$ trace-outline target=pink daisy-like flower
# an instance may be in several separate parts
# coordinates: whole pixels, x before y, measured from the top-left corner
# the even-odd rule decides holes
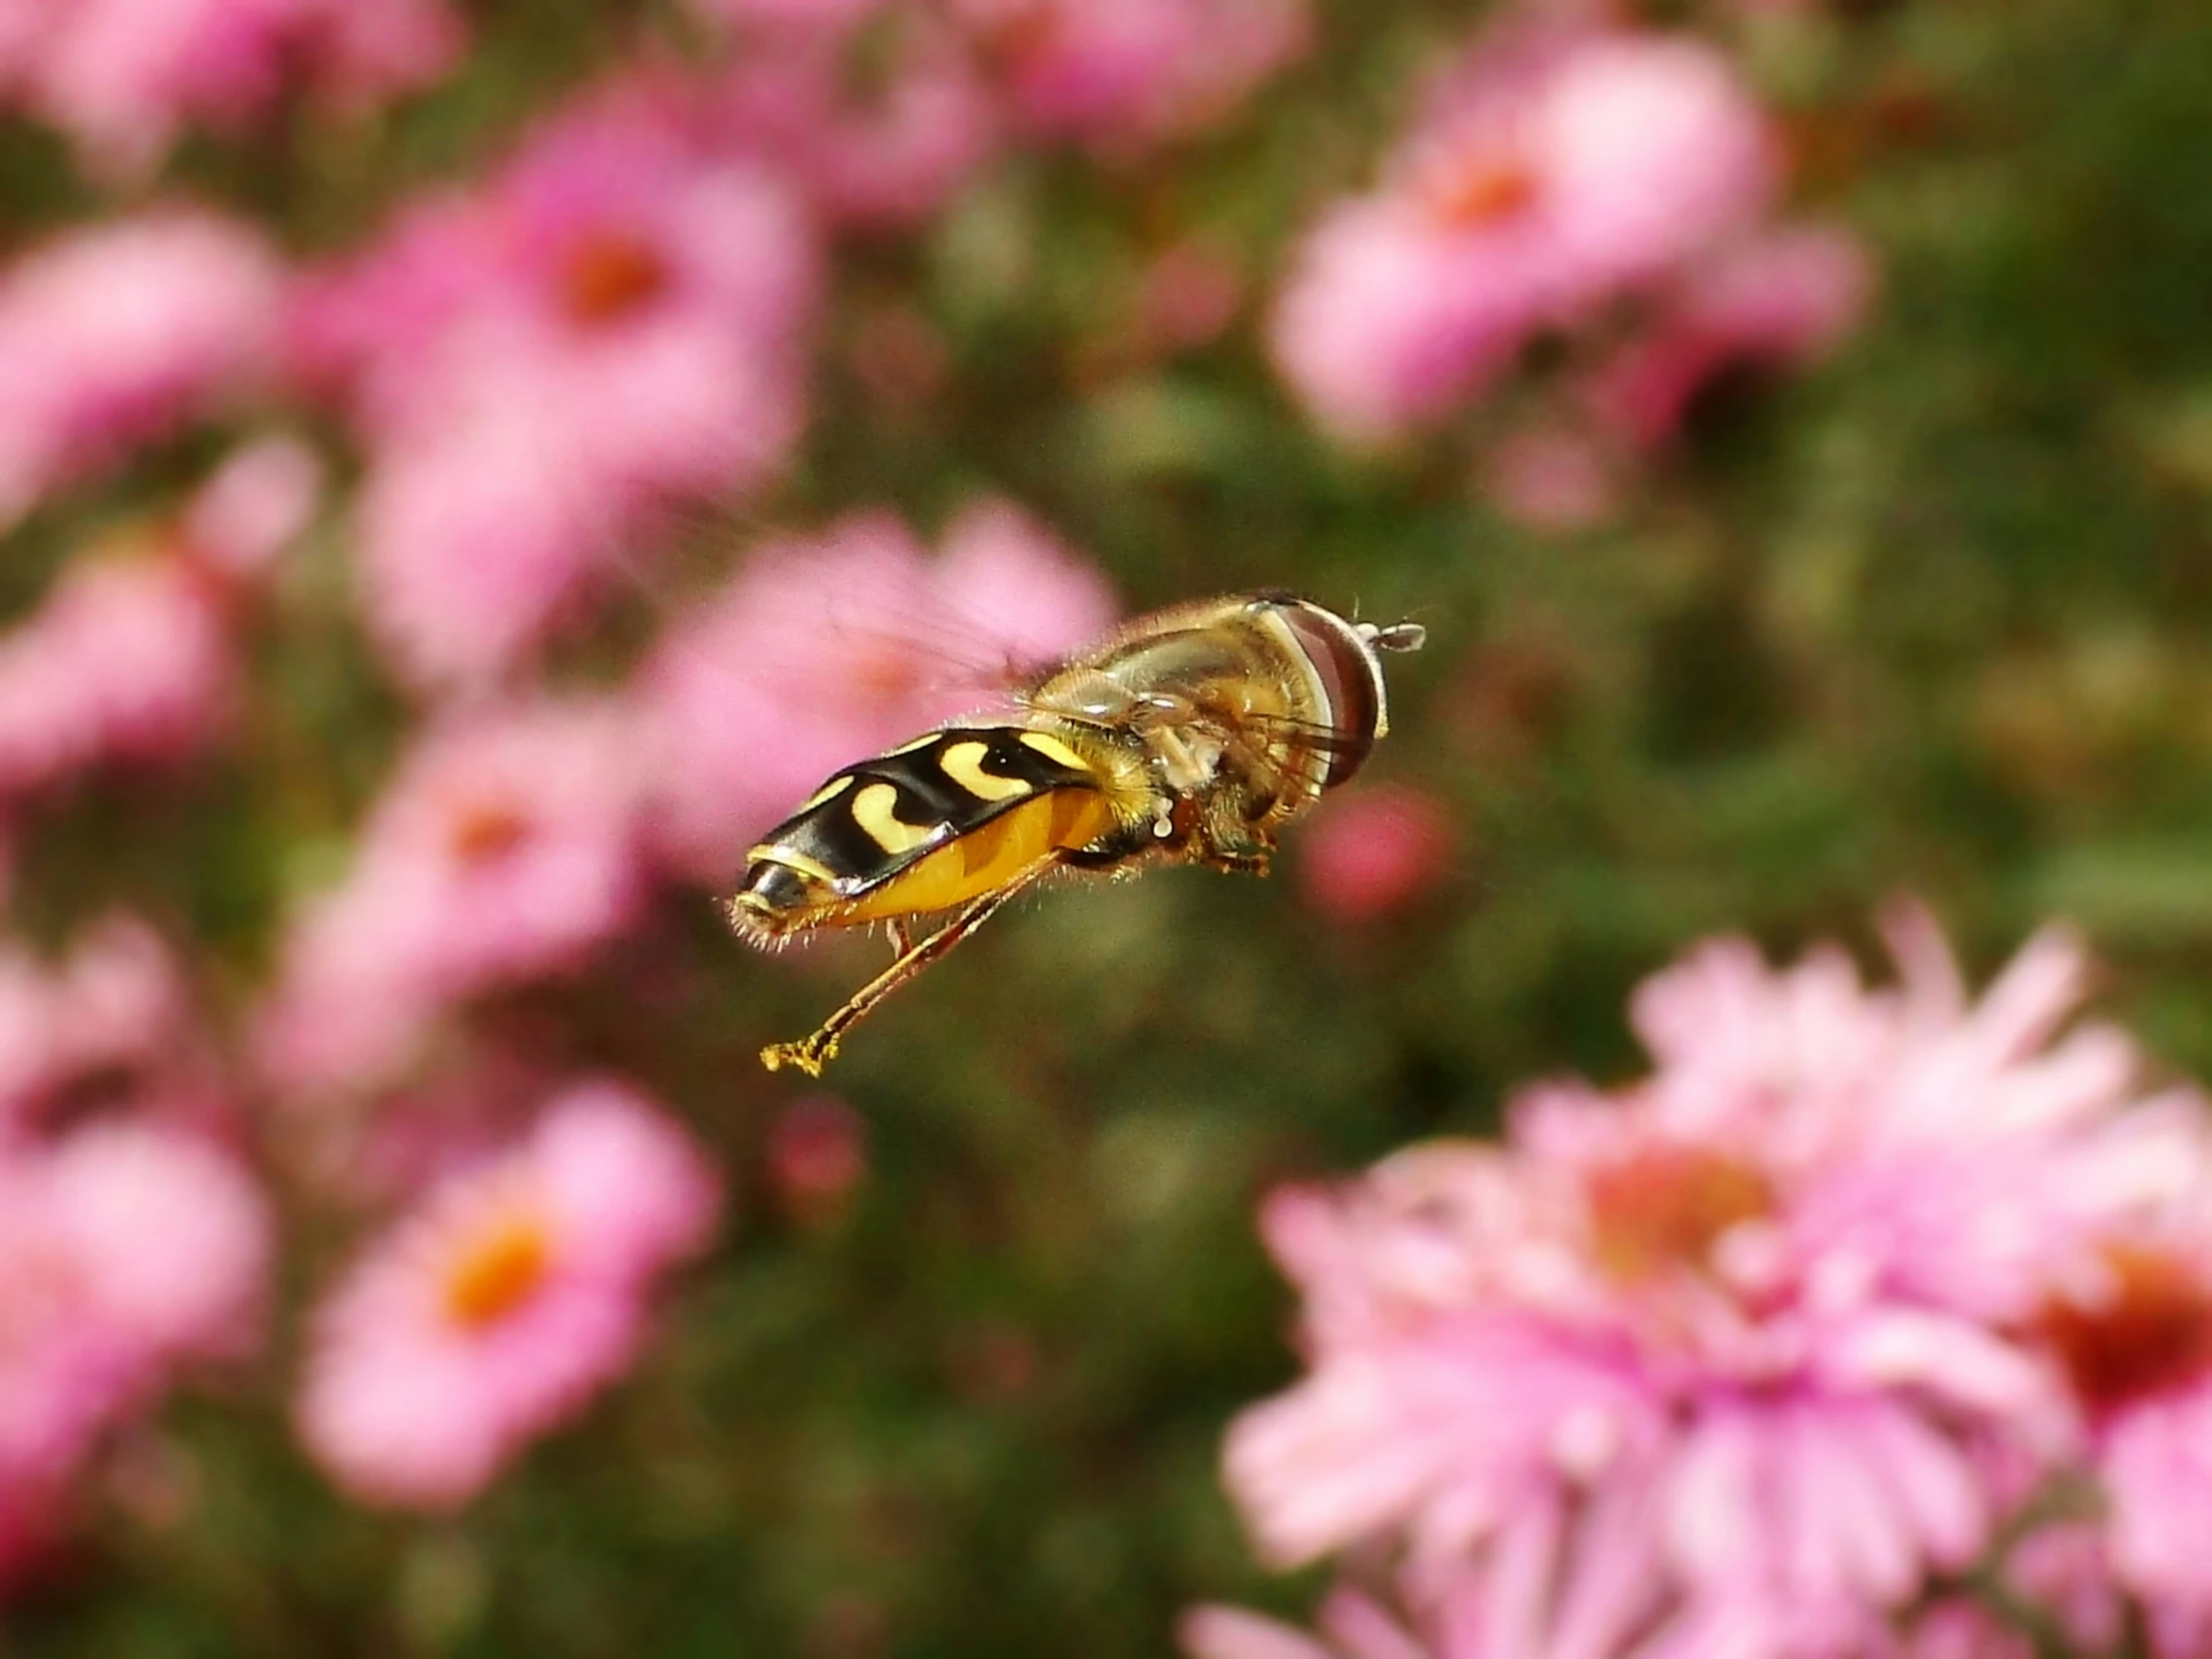
[[[1309,236],[1269,326],[1278,367],[1319,420],[1350,438],[1375,441],[1435,420],[1478,392],[1538,326],[1563,324],[1624,287],[1654,280],[1748,223],[1766,206],[1777,169],[1763,115],[1718,53],[1687,40],[1624,32],[1507,42],[1482,52],[1443,90],[1392,165],[1382,191],[1334,209]]]
[[[114,460],[133,445],[164,438],[190,417],[249,387],[268,365],[284,293],[284,277],[274,254],[257,232],[203,211],[167,207],[67,235],[30,252],[0,276],[0,529],[8,526],[48,492]]]
[[[829,772],[984,702],[1006,685],[1009,671],[1049,660],[1102,633],[1115,614],[1114,602],[1101,577],[1034,522],[1005,503],[973,505],[947,528],[932,561],[901,522],[884,513],[853,515],[813,540],[775,542],[754,553],[734,583],[665,639],[638,680],[640,720],[654,749],[654,833],[664,857],[684,873],[709,883],[729,879],[751,839],[801,802]]]
[[[1870,261],[1857,239],[1839,228],[1782,231],[1728,253],[1686,278],[1656,327],[1600,369],[1587,391],[1598,423],[1631,448],[1651,449],[1674,435],[1697,397],[1730,372],[1772,372],[1822,357],[1836,346],[1863,312],[1871,285]]]
[[[441,0],[70,0],[29,25],[14,62],[15,95],[35,113],[69,135],[88,164],[110,177],[143,175],[159,165],[186,124],[198,122],[237,132],[272,111],[289,85],[325,92],[342,104],[360,106],[427,84],[448,69],[463,44],[460,22]]]
[[[345,385],[372,462],[361,501],[364,600],[374,628],[404,672],[425,682],[483,681],[508,667],[610,573],[671,500],[719,498],[759,483],[784,461],[804,422],[805,336],[817,285],[816,236],[788,187],[764,165],[705,144],[686,87],[637,81],[596,96],[542,128],[491,183],[466,196],[416,207],[360,265],[327,279],[303,312],[301,367]]]
[[[2054,933],[2032,943],[1977,1005],[1968,1005],[1941,940],[1916,911],[1893,927],[1904,985],[1870,992],[1838,952],[1778,974],[1741,943],[1709,945],[1638,992],[1635,1021],[1659,1064],[1649,1080],[1613,1093],[1554,1083],[1520,1098],[1505,1149],[1416,1148],[1342,1194],[1285,1193],[1265,1213],[1270,1245],[1306,1295],[1309,1380],[1238,1421],[1226,1451],[1229,1482],[1265,1550],[1286,1563],[1381,1538],[1402,1539],[1416,1583],[1449,1583],[1473,1561],[1501,1584],[1526,1549],[1555,1635],[1530,1653],[1611,1653],[1642,1631],[1654,1656],[1817,1651],[1976,1560],[2013,1497],[1986,1472],[1993,1448],[2032,1469],[2061,1466],[2075,1420],[2052,1369],[2025,1334],[2053,1284],[2113,1222],[2174,1201],[2203,1168],[2193,1099],[2139,1097],[2132,1053],[2114,1031],[2090,1026],[2059,1035],[2086,972],[2078,949]]]
[[[299,1431],[309,1451],[343,1489],[365,1503],[436,1510],[457,1507],[479,1491],[524,1447],[568,1417],[633,1363],[644,1336],[645,1302],[655,1277],[706,1246],[720,1201],[712,1172],[695,1145],[647,1099],[626,1085],[602,1081],[577,1085],[549,1104],[529,1139],[503,1156],[449,1181],[366,1252],[314,1316],[314,1351],[296,1409]]]
[[[629,923],[646,891],[638,839],[639,756],[631,725],[607,707],[543,705],[457,714],[417,742],[363,829],[352,870],[338,886],[313,898],[291,927],[278,986],[262,1018],[263,1062],[279,1082],[305,1088],[374,1082],[404,1065],[414,1044],[441,1007],[501,985],[571,971],[600,943]]]

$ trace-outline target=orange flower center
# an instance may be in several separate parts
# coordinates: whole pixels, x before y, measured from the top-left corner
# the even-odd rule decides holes
[[[471,806],[456,819],[451,830],[451,848],[455,857],[465,864],[490,862],[515,849],[530,833],[530,825],[523,815],[504,803],[484,802]]]
[[[1774,1191],[1760,1172],[1718,1151],[1687,1147],[1651,1147],[1594,1174],[1586,1190],[1595,1253],[1602,1266],[1619,1280],[1642,1280],[1670,1266],[1704,1267],[1716,1242],[1733,1226],[1769,1215],[1774,1209]]]
[[[1516,216],[1528,208],[1537,195],[1538,184],[1533,171],[1521,157],[1509,151],[1486,150],[1458,160],[1455,165],[1438,169],[1422,191],[1432,213],[1449,227],[1464,230],[1480,229]]]
[[[550,1244],[541,1220],[531,1214],[509,1215],[474,1239],[452,1264],[444,1284],[446,1312],[455,1323],[471,1331],[481,1331],[502,1322],[530,1300],[543,1285],[551,1264]]]
[[[588,237],[570,251],[562,275],[562,293],[569,313],[581,323],[596,324],[611,322],[630,314],[660,294],[667,287],[671,273],[661,255],[643,240],[625,232],[607,230]]]
[[[2140,1246],[2114,1245],[2105,1251],[2105,1264],[2112,1277],[2109,1294],[2091,1307],[2072,1300],[2056,1300],[2043,1311],[2040,1330],[2056,1353],[2078,1396],[2094,1412],[2110,1411],[2212,1373],[2212,1289],[2203,1276],[2169,1254]]]

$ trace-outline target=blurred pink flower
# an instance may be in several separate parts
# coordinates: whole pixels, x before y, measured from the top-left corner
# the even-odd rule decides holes
[[[842,1212],[853,1190],[865,1176],[867,1167],[866,1121],[847,1102],[830,1094],[810,1094],[783,1109],[769,1129],[766,1156],[767,1170],[785,1209],[801,1222],[817,1224],[832,1220]]]
[[[653,1280],[674,1263],[705,1248],[720,1201],[712,1170],[690,1138],[637,1091],[618,1082],[580,1083],[549,1103],[529,1138],[499,1158],[449,1180],[366,1252],[313,1318],[314,1344],[297,1408],[298,1429],[309,1451],[349,1495],[366,1503],[437,1510],[457,1507],[478,1492],[526,1445],[570,1416],[633,1363],[644,1336],[645,1303]]]
[[[284,275],[260,233],[202,211],[171,207],[77,231],[38,247],[0,275],[0,529],[12,523],[50,491],[114,460],[133,445],[164,438],[189,418],[252,386],[269,361],[284,295]]]
[[[1748,223],[1765,207],[1776,178],[1774,149],[1762,114],[1717,52],[1688,40],[1628,32],[1507,40],[1480,53],[1442,91],[1393,162],[1382,191],[1335,208],[1306,239],[1269,326],[1276,363],[1318,420],[1349,438],[1373,442],[1439,419],[1481,390],[1537,327],[1565,325],[1621,289],[1654,280]]]
[[[2107,1242],[2092,1271],[2054,1297],[2041,1326],[2092,1428],[2094,1465],[2103,1489],[2108,1531],[2105,1544],[2114,1580],[2173,1624],[2212,1631],[2212,1182],[2196,1193],[2184,1222]]]
[[[197,122],[234,132],[275,110],[288,85],[326,92],[342,104],[361,105],[426,84],[447,70],[463,44],[459,18],[440,0],[75,0],[57,6],[28,24],[0,81],[13,80],[16,98],[71,137],[85,162],[110,177],[143,175],[157,168],[186,124]]]
[[[298,1088],[364,1085],[392,1077],[442,1007],[501,985],[575,970],[594,948],[631,921],[646,891],[638,840],[639,757],[631,726],[608,707],[546,704],[454,714],[416,741],[361,832],[351,871],[339,885],[314,897],[293,921],[284,948],[279,982],[263,1010],[260,1035],[263,1062],[276,1082]]]
[[[1005,503],[987,502],[969,507],[947,527],[933,562],[902,523],[887,513],[849,515],[814,539],[773,542],[754,553],[731,585],[669,634],[641,672],[635,693],[652,756],[654,830],[659,849],[675,868],[706,883],[728,880],[757,833],[796,807],[830,772],[1004,693],[1011,671],[1053,659],[1103,632],[1115,614],[1113,598],[1098,574],[1033,521]]]
[[[966,37],[934,7],[887,0],[794,8],[705,1],[701,7],[741,26],[740,48],[717,96],[720,120],[731,139],[758,150],[806,183],[811,200],[835,221],[865,227],[908,227],[924,221],[977,172],[997,147],[1000,123],[995,96]]]
[[[86,558],[69,567],[39,610],[0,640],[0,798],[17,798],[53,789],[97,765],[171,763],[199,755],[228,725],[237,701],[238,667],[222,601],[202,572],[180,557],[144,554]]]
[[[983,42],[1000,66],[1018,123],[1037,135],[1069,139],[1112,153],[1132,152],[1215,125],[1241,104],[1256,88],[1311,47],[1312,25],[1306,0],[1119,0],[1109,7],[1080,0],[953,0],[953,14]]]
[[[1594,528],[1609,519],[1618,508],[1619,488],[1604,450],[1587,435],[1566,427],[1524,429],[1505,438],[1490,452],[1484,474],[1484,496],[1500,513],[1526,529],[1542,534],[1570,533]]]
[[[127,1117],[214,1133],[223,1130],[231,1117],[212,1047],[199,1029],[184,972],[170,948],[154,930],[136,917],[116,912],[86,927],[59,961],[46,961],[19,942],[0,942],[0,1159],[19,1148],[51,1142],[92,1120]]]
[[[324,481],[321,460],[302,440],[275,434],[250,441],[228,456],[190,499],[177,531],[194,562],[230,582],[249,583],[267,574],[276,557],[306,529],[321,501]]]
[[[2167,1206],[2204,1176],[2194,1098],[2139,1096],[2132,1052],[2115,1032],[2091,1025],[2059,1037],[2086,973],[2079,950],[2056,933],[2033,941],[1976,1006],[1926,916],[1903,911],[1891,929],[1905,978],[1897,991],[1870,991],[1832,950],[1777,973],[1740,942],[1705,946],[1637,992],[1634,1021],[1659,1064],[1648,1081],[1611,1093],[1552,1083],[1521,1096],[1503,1150],[1435,1146],[1402,1153],[1342,1194],[1280,1193],[1263,1216],[1270,1246],[1305,1295],[1310,1378],[1238,1421],[1226,1449],[1227,1479],[1268,1555],[1289,1563],[1379,1537],[1403,1539],[1416,1582],[1452,1582],[1475,1561],[1495,1584],[1515,1583],[1515,1551],[1533,1551],[1527,1582],[1550,1585],[1550,1618],[1585,1635],[1530,1652],[1615,1653],[1633,1630],[1657,1630],[1653,1654],[1821,1652],[1975,1560],[2011,1497],[1988,1480],[1988,1448],[2046,1471],[2063,1463],[2074,1420],[2055,1374],[2025,1333],[2054,1285],[2116,1221]]]
[[[361,502],[364,603],[396,665],[416,680],[482,682],[507,668],[613,571],[671,500],[721,498],[759,483],[784,461],[804,422],[805,337],[818,279],[815,234],[788,188],[763,165],[706,146],[690,90],[672,82],[638,80],[601,93],[541,128],[487,187],[413,208],[376,252],[325,280],[305,307],[298,342],[303,370],[346,386],[371,463]]]
[[[1774,371],[1817,359],[1835,347],[1864,311],[1872,280],[1870,262],[1858,239],[1840,228],[1779,231],[1724,255],[1687,277],[1654,328],[1607,363],[1590,384],[1588,396],[1599,423],[1632,448],[1652,449],[1675,435],[1696,398],[1731,371]]]
[[[46,1492],[68,1478],[102,1433],[147,1404],[190,1363],[236,1356],[257,1339],[271,1249],[271,1220],[259,1191],[232,1158],[193,1134],[146,1122],[103,1122],[72,1132],[46,1148],[17,1150],[0,1162],[0,1510],[14,1494]]]
[[[1337,922],[1356,925],[1403,910],[1443,877],[1453,852],[1454,830],[1448,811],[1434,798],[1407,787],[1382,785],[1350,792],[1326,804],[1299,841],[1297,872],[1305,899]]]

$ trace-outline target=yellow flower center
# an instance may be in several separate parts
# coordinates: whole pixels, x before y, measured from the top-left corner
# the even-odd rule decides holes
[[[1764,1174],[1722,1152],[1707,1148],[1659,1146],[1645,1149],[1594,1173],[1585,1189],[1594,1249],[1603,1268],[1620,1280],[1639,1281],[1673,1265],[1704,1269],[1714,1246],[1732,1227],[1772,1214],[1775,1196]]]
[[[460,862],[469,864],[490,862],[513,850],[528,836],[531,828],[523,815],[504,803],[486,801],[472,805],[457,817],[452,827],[450,841],[452,852]]]
[[[550,1242],[540,1218],[529,1214],[509,1214],[484,1231],[454,1260],[444,1283],[446,1311],[453,1321],[470,1331],[481,1331],[502,1322],[530,1300],[544,1283],[551,1265]]]
[[[623,231],[605,230],[583,240],[570,251],[561,274],[563,297],[570,314],[583,324],[612,322],[650,302],[667,287],[670,274],[664,258],[641,238]]]
[[[1474,230],[1501,222],[1523,212],[1535,199],[1538,187],[1535,174],[1522,157],[1509,150],[1483,149],[1439,168],[1426,180],[1422,194],[1432,214],[1453,229]]]

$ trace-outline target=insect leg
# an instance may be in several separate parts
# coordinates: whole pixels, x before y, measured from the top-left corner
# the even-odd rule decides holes
[[[908,946],[889,966],[832,1012],[815,1032],[798,1042],[769,1045],[760,1052],[763,1066],[773,1072],[790,1063],[811,1077],[819,1077],[825,1065],[835,1056],[841,1036],[886,997],[977,929],[987,918],[1028,885],[1057,866],[1057,859],[1042,859],[1004,885],[975,898],[930,936]]]

